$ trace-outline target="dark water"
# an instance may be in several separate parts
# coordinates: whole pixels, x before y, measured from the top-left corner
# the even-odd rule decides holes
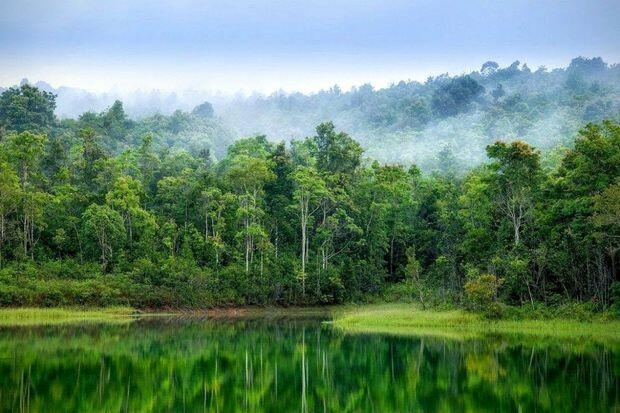
[[[483,339],[455,340],[427,337],[405,338],[377,335],[346,336],[314,319],[201,320],[164,318],[139,320],[126,325],[85,325],[0,329],[0,411],[5,412],[358,412],[604,412],[620,410],[620,350],[617,346],[493,337]]]

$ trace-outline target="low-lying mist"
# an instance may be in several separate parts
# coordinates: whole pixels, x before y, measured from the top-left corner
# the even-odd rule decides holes
[[[441,169],[441,158],[450,157],[460,170],[471,167],[485,160],[485,146],[497,140],[523,140],[542,150],[548,160],[553,161],[554,154],[570,142],[585,123],[620,118],[620,64],[609,65],[599,58],[579,58],[573,59],[568,67],[549,71],[542,67],[533,71],[518,61],[504,68],[491,61],[484,63],[480,70],[461,76],[442,75],[429,78],[426,82],[404,81],[376,91],[369,83],[343,92],[338,86],[312,94],[276,92],[270,95],[232,96],[196,91],[168,93],[155,90],[126,93],[115,92],[96,94],[84,90],[62,87],[56,89],[42,81],[34,85],[57,95],[56,114],[61,118],[83,118],[85,112],[106,114],[117,100],[122,100],[125,113],[132,119],[129,135],[136,139],[151,131],[158,146],[197,152],[207,150],[216,158],[221,157],[230,143],[241,137],[264,135],[273,141],[300,139],[313,134],[315,126],[324,121],[332,121],[338,129],[346,131],[365,148],[367,157],[390,163],[417,164],[426,171]],[[113,150],[120,151],[130,140],[111,143]],[[208,102],[209,111],[200,110],[202,102]]]

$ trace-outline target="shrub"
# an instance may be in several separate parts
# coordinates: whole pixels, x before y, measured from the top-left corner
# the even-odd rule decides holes
[[[501,317],[502,311],[502,307],[496,300],[497,292],[504,280],[490,274],[482,274],[471,280],[465,284],[465,292],[468,308],[474,311],[482,313],[489,318],[496,318]]]

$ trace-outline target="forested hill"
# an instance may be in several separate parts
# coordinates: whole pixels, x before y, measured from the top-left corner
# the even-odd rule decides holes
[[[81,125],[87,124],[105,135],[109,133],[111,138],[104,144],[111,150],[118,153],[138,142],[147,131],[152,132],[156,148],[187,149],[194,154],[209,150],[217,160],[225,155],[228,145],[240,137],[264,135],[273,142],[301,139],[312,135],[317,124],[331,119],[338,129],[345,130],[364,147],[366,156],[384,162],[415,163],[425,171],[437,170],[448,158],[461,172],[486,160],[485,147],[495,141],[521,139],[539,148],[545,159],[559,159],[556,148],[570,145],[578,130],[587,122],[597,122],[603,119],[620,120],[620,64],[606,64],[601,58],[574,58],[567,68],[548,70],[540,68],[533,70],[518,61],[504,68],[491,61],[484,63],[480,70],[463,76],[442,75],[430,78],[425,82],[403,81],[386,88],[376,90],[367,84],[345,92],[336,87],[310,95],[298,93],[275,93],[269,96],[231,97],[215,96],[195,91],[182,93],[138,92],[126,95],[110,93],[98,95],[70,88],[55,89],[42,81],[36,84],[39,89],[57,94],[57,114],[61,117],[80,118]],[[105,123],[114,124],[112,133],[106,130]],[[113,101],[125,98],[123,107]],[[64,120],[66,126],[75,121]],[[198,106],[207,99],[210,103]]]
[[[489,160],[461,175],[447,150],[441,152],[441,173],[422,173],[416,166],[365,162],[361,144],[329,122],[319,123],[310,136],[288,144],[269,142],[263,135],[238,140],[215,160],[208,149],[225,147],[235,135],[226,131],[208,103],[168,116],[154,116],[138,121],[129,119],[119,101],[102,113],[85,112],[79,119],[58,120],[54,113],[55,95],[26,84],[0,93],[0,306],[107,305],[128,304],[137,307],[200,307],[249,304],[324,304],[363,299],[380,294],[418,300],[424,304],[463,305],[494,317],[502,315],[504,303],[536,308],[537,303],[557,305],[581,301],[590,309],[620,311],[620,280],[618,260],[620,245],[620,123],[609,120],[584,124],[565,153],[558,153],[557,163],[546,168],[536,147],[522,141],[498,141],[484,147]],[[482,88],[473,77],[449,81],[429,98],[441,110],[439,95],[462,96],[451,88],[479,91],[470,106],[482,105]],[[406,152],[406,144],[393,144],[393,151]],[[579,317],[574,307],[569,307],[571,316]],[[464,138],[461,147],[471,146]]]
[[[618,117],[620,113],[620,65],[608,65],[600,58],[574,58],[567,68],[549,71],[541,67],[533,71],[518,61],[502,69],[494,62],[485,62],[480,70],[463,76],[452,77],[445,75],[430,78],[424,83],[402,81],[387,88],[378,90],[367,84],[347,92],[342,92],[338,87],[309,96],[298,93],[289,95],[283,94],[239,100],[221,109],[221,118],[239,135],[263,133],[271,137],[292,138],[311,135],[313,126],[327,119],[333,121],[337,127],[347,131],[361,143],[370,157],[386,162],[416,163],[426,170],[438,168],[438,153],[449,149],[465,168],[481,162],[485,159],[485,146],[499,139],[510,140],[521,139],[543,150],[569,143],[584,123]]]

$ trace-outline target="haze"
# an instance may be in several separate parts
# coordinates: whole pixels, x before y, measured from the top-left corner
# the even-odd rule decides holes
[[[92,91],[151,89],[170,90],[196,89],[228,93],[257,91],[265,93],[277,90],[311,92],[338,84],[344,89],[367,82],[379,87],[404,79],[421,80],[440,73],[460,74],[478,69],[485,60],[492,59],[504,66],[518,58],[534,69],[540,64],[550,68],[567,65],[574,56],[600,56],[611,62],[619,62],[620,1],[516,1],[486,2],[371,0],[359,2],[341,0],[295,1],[145,1],[78,1],[4,0],[0,5],[0,86],[11,86],[27,76],[31,81],[44,80],[56,87],[63,85],[82,88]]]

